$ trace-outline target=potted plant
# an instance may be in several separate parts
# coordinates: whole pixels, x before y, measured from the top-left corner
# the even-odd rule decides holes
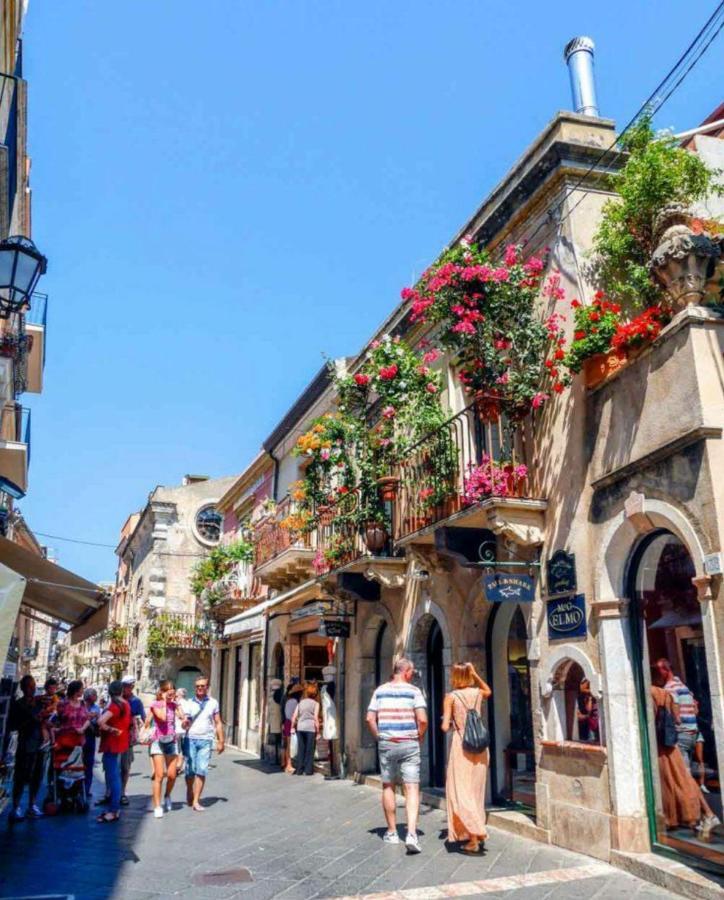
[[[365,520],[362,527],[365,544],[369,552],[373,554],[378,553],[384,549],[388,539],[388,533],[386,525],[386,517],[384,511],[380,508],[376,508],[378,509],[365,511]]]
[[[494,460],[487,454],[483,454],[479,464],[470,464],[464,482],[462,501],[466,505],[471,505],[491,497],[522,496],[528,472],[526,465],[517,465],[512,462],[498,462]]]
[[[381,500],[385,502],[393,502],[397,499],[400,482],[399,477],[388,475],[377,478],[377,483],[379,490]]]
[[[546,366],[557,372],[559,366],[566,368],[575,374],[583,370],[585,385],[590,388],[602,382],[626,362],[626,352],[624,347],[612,348],[612,341],[621,320],[621,306],[607,299],[603,292],[598,291],[590,305],[585,305],[575,298],[571,304],[574,311],[574,330],[573,339],[567,351],[561,354],[561,360],[546,361]]]

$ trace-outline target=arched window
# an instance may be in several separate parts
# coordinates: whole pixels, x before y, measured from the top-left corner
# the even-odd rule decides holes
[[[555,729],[556,733],[554,737],[558,739],[600,745],[601,741],[601,710],[598,698],[592,693],[590,680],[579,663],[565,658],[559,664],[552,677],[552,700],[556,716]]]

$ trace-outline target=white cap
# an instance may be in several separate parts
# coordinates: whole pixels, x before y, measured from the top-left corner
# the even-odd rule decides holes
[[[136,680],[133,676],[129,675],[122,677],[121,681],[123,685],[135,685],[136,681]]]

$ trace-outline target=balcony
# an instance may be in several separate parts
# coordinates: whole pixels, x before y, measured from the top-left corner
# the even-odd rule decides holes
[[[229,572],[202,592],[200,598],[207,610],[209,615],[219,622],[223,622],[232,616],[245,611],[260,602],[264,595],[264,590],[261,581],[255,575],[252,564],[241,560]]]
[[[6,404],[0,411],[0,489],[17,499],[23,498],[27,490],[28,470],[30,459],[30,411],[17,404]]]
[[[36,292],[32,296],[32,305],[25,318],[25,333],[30,340],[25,363],[26,371],[26,391],[33,393],[41,393],[43,389],[43,380],[46,352],[47,300],[47,295]]]
[[[283,500],[255,526],[255,574],[262,583],[279,590],[312,577],[314,573],[313,566],[315,555],[311,533],[301,529],[297,530],[282,526],[282,522],[289,522],[290,518],[298,514],[297,505],[288,497]]]
[[[149,627],[149,644],[159,640],[166,649],[208,649],[214,637],[214,629],[212,624],[189,613],[169,613],[163,612],[158,614]]]
[[[530,472],[525,464],[527,430],[521,422],[514,432],[495,400],[489,403],[474,403],[451,418],[439,429],[428,435],[411,448],[402,461],[396,474],[398,480],[397,497],[394,503],[393,534],[396,547],[411,544],[434,544],[436,531],[441,524],[456,528],[489,530],[523,545],[535,545],[542,542],[542,530],[546,501],[532,496]]]
[[[114,657],[125,657],[129,655],[130,629],[126,626],[116,625],[112,625],[103,633],[100,648],[101,655],[110,655]]]

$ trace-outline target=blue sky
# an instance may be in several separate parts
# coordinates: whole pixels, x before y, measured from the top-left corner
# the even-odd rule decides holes
[[[41,532],[114,544],[127,513],[141,506],[155,485],[178,483],[186,471],[220,476],[240,471],[328,355],[357,351],[397,302],[400,289],[430,261],[558,109],[571,107],[562,47],[574,34],[590,34],[597,43],[597,75],[601,113],[624,123],[674,62],[711,12],[714,4],[658,0],[496,4],[415,0],[336,2],[212,0],[31,0],[25,31],[25,74],[28,78],[34,238],[49,258],[49,270],[39,287],[50,294],[46,387],[42,396],[24,398],[34,410],[30,493],[20,506],[32,527]],[[693,128],[720,102],[722,37],[656,119],[659,127]],[[62,564],[96,580],[114,578],[113,551],[50,540]]]

